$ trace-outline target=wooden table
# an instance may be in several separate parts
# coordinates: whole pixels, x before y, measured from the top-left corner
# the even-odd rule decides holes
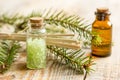
[[[0,74],[0,80],[81,80],[83,79],[83,75],[76,74],[75,71],[66,67],[62,64],[61,64],[54,62],[50,59],[48,60],[46,68],[41,70],[27,70],[26,65],[26,55],[25,53],[21,53],[17,60],[12,66],[8,72],[7,72],[3,75]],[[113,23],[113,39],[114,45],[112,49],[112,54],[110,57],[102,58],[95,58],[96,65],[95,65],[92,67],[96,70],[89,75],[88,74],[87,80],[120,80],[120,31],[120,26],[119,22],[120,17],[119,13],[120,5],[119,6],[120,1],[116,0],[114,1],[110,0],[108,5],[112,12],[111,20]],[[20,0],[15,0],[15,2],[11,3],[13,2],[8,3],[9,0],[5,0],[7,1],[0,1],[1,2],[0,5],[3,7],[0,7],[4,10],[2,11],[9,10],[12,12],[14,12],[14,10],[22,12],[23,11],[25,14],[31,12],[31,9],[38,8],[40,8],[42,6],[47,8],[51,6],[52,5],[54,5],[51,7],[59,7],[64,9],[68,12],[71,12],[72,8],[73,9],[72,13],[78,14],[86,18],[90,18],[90,16],[91,14],[94,18],[93,13],[94,11],[97,6],[98,5],[97,0],[87,3],[83,0],[79,1],[80,0],[71,0],[71,3],[67,3],[70,1],[68,0],[66,0],[64,3],[64,0],[59,1],[61,0],[56,1],[56,4],[51,4],[50,3],[54,1],[52,0],[46,0],[46,1],[38,0],[30,1],[28,0],[23,1],[25,0],[18,1]],[[84,9],[84,8],[80,6],[85,6],[83,5],[87,5],[88,7]],[[48,7],[48,4],[50,4],[50,5]],[[77,4],[80,3],[81,5]],[[81,3],[82,1],[83,3],[83,4]],[[94,3],[96,5],[93,5]],[[23,8],[25,10],[22,10]],[[89,10],[87,9],[90,8]],[[49,2],[47,3],[45,2]],[[91,4],[92,2],[93,4]],[[41,3],[41,6],[40,5]],[[93,21],[93,18],[92,19]]]
[[[21,53],[19,57],[18,56],[17,60],[12,66],[9,71],[7,71],[4,75],[0,75],[0,80],[81,80],[83,79],[83,75],[78,74],[73,70],[67,67],[64,66],[66,65],[60,64],[59,63],[52,61],[54,60],[49,59],[47,63],[47,67],[45,69],[37,70],[28,70],[26,67],[26,55],[25,53]],[[94,66],[92,67],[94,67],[95,71],[90,74],[89,76],[88,74],[87,80],[120,80],[120,69],[119,71],[120,65],[120,56],[118,56],[118,54],[113,53],[110,57],[104,58],[95,58],[96,65]],[[114,50],[114,46],[113,49],[114,53],[115,52]]]

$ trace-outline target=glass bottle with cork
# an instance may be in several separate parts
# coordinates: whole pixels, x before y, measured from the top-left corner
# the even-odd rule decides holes
[[[109,18],[110,14],[109,9],[107,8],[97,8],[97,11],[95,12],[96,18],[92,25],[92,32],[98,34],[101,39],[101,43],[97,45],[95,45],[92,41],[92,48],[91,46],[92,50],[92,55],[98,56],[101,57],[105,57],[110,55],[111,54],[111,50],[112,36],[112,23],[111,23]]]
[[[27,68],[32,69],[38,69],[45,68],[46,64],[46,43],[44,33],[45,35],[46,31],[43,25],[43,19],[39,17],[32,17],[34,18],[30,18],[30,20],[28,24],[29,26],[29,28],[27,32]],[[32,35],[30,34],[34,35],[34,37],[29,35]]]

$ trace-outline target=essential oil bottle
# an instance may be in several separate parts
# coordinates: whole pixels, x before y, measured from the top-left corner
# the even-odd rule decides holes
[[[28,25],[29,23],[29,28],[27,32],[27,41],[26,39],[27,43],[27,68],[32,69],[38,69],[45,68],[46,64],[46,43],[44,34],[46,33],[45,27],[43,25],[43,19],[39,17],[32,17],[34,18],[30,18]],[[30,35],[32,34],[33,36]]]
[[[101,39],[102,42],[100,44],[96,45],[92,42],[92,48],[91,46],[92,50],[92,55],[94,55],[100,57],[105,57],[110,55],[111,54],[111,50],[112,36],[112,25],[109,18],[110,17],[110,13],[108,8],[97,8],[97,11],[95,12],[96,18],[92,25],[92,31],[93,33],[97,33],[97,35],[99,35]]]

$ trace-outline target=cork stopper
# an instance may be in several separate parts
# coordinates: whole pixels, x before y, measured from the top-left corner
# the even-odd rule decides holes
[[[97,11],[94,13],[97,15],[101,14],[99,15],[105,15],[103,16],[107,15],[110,15],[112,13],[110,13],[108,8],[104,7],[100,7],[102,8],[97,8]]]
[[[31,27],[35,29],[37,28],[41,28],[43,24],[43,18],[39,17],[33,17],[31,18],[30,19]]]
[[[30,17],[30,22],[33,23],[43,23],[43,18],[39,17],[32,17],[31,19]]]
[[[109,11],[109,9],[104,7],[100,8],[97,8],[97,12],[100,13],[105,13]]]

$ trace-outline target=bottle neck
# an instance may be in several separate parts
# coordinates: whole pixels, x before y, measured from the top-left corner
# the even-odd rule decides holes
[[[101,21],[109,21],[109,16],[111,15],[107,14],[96,14],[96,20]]]
[[[42,34],[46,33],[46,31],[42,24],[36,23],[30,23],[29,32],[32,34]]]

